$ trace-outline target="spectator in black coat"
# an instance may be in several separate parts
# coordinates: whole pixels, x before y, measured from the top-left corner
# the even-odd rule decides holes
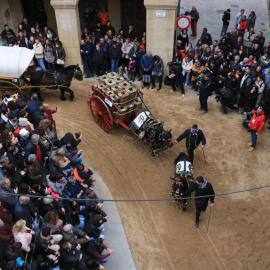
[[[34,224],[34,220],[37,214],[34,207],[33,203],[30,201],[30,197],[25,196],[21,196],[16,204],[15,208],[14,209],[14,215],[15,221],[17,221],[21,219],[26,221],[26,226],[29,228],[34,230],[34,232],[37,228],[37,224]]]
[[[240,57],[239,56],[235,56],[234,61],[231,61],[229,67],[231,71],[234,70],[239,70],[241,69],[241,65],[239,61],[240,59]]]
[[[97,214],[95,215],[91,215],[91,216],[86,222],[83,230],[89,237],[93,237],[96,239],[100,238],[104,239],[104,237],[105,236],[101,235],[101,231],[105,230],[104,229],[103,220],[101,216]]]
[[[81,155],[83,152],[83,150],[78,150],[77,147],[71,147],[73,146],[69,143],[62,147],[65,151],[65,157],[69,159],[72,166],[74,166],[81,163],[82,161]]]
[[[92,59],[92,51],[88,42],[87,44],[82,38],[80,48],[80,53],[82,57],[84,63],[84,67],[86,72],[86,74],[85,78],[90,78],[91,75],[93,77]]]
[[[11,215],[14,211],[15,205],[17,204],[18,200],[18,196],[11,196],[10,194],[18,193],[18,188],[15,188],[14,190],[10,188],[11,184],[10,180],[7,178],[3,178],[0,182],[0,195],[1,201],[3,205],[8,211]]]
[[[34,134],[33,136],[32,134],[31,141],[26,145],[25,150],[25,155],[27,159],[28,157],[28,156],[32,154],[36,155],[36,159],[38,163],[39,163],[45,159],[48,159],[48,155],[46,151],[40,142],[40,136],[36,134]]]
[[[22,174],[18,171],[16,166],[12,163],[9,163],[6,167],[6,176],[11,182],[11,188],[15,188],[21,184],[23,179],[22,176]],[[23,173],[25,173],[24,170]]]
[[[172,62],[167,63],[169,70],[169,76],[166,76],[164,84],[171,85],[172,87],[171,93],[172,92],[176,91],[176,87],[179,86],[182,93],[182,96],[184,96],[185,92],[183,84],[184,83],[184,79],[182,73],[182,66],[174,66]]]
[[[68,242],[64,243],[63,242],[62,248],[60,252],[61,256],[60,265],[64,270],[68,270],[73,268],[77,268],[78,263],[80,262],[83,257],[83,253],[79,250],[81,250],[81,245],[79,244],[76,246],[73,245]]]
[[[58,174],[63,176],[61,177],[66,177],[67,175],[67,174],[64,170],[64,169],[60,167],[60,165],[56,162],[58,162],[58,158],[57,156],[53,156],[50,160],[50,163],[48,168],[48,172],[50,175],[54,175]]]
[[[80,261],[78,266],[77,269],[78,270],[100,270],[105,269],[104,266],[103,266],[98,262],[90,256],[85,256],[87,257],[83,257],[81,261]]]
[[[230,12],[232,11],[229,9],[228,8],[226,12],[225,10],[223,17],[222,18],[223,26],[221,32],[221,39],[223,36],[224,38],[227,32],[231,17]]]
[[[201,113],[207,113],[208,111],[208,107],[207,102],[208,98],[211,94],[213,90],[213,84],[210,78],[210,74],[206,73],[205,72],[205,76],[203,80],[204,81],[199,81],[198,83],[200,86],[200,93],[199,98],[200,104],[200,108],[199,108],[196,110],[201,110]]]
[[[33,122],[34,128],[36,128],[40,125],[40,121],[44,119],[46,119],[45,114],[45,108],[44,106],[40,106],[38,110],[39,111],[36,111],[33,115]]]
[[[235,110],[236,109],[232,106],[237,102],[237,99],[235,95],[232,90],[227,88],[222,88],[220,92],[221,96],[221,100],[222,108],[224,114],[227,114],[227,107],[231,108],[231,109]]]
[[[6,39],[8,31],[12,36],[16,37],[14,36],[16,36],[13,30],[9,28],[8,24],[5,24],[4,26],[4,30],[2,32],[2,37]]]
[[[59,142],[58,144],[58,148],[60,148],[65,145],[69,143],[70,145],[71,143],[72,147],[74,147],[79,146],[77,145],[81,142],[82,134],[79,132],[78,132],[74,134],[70,133],[66,133]]]
[[[254,44],[254,46],[251,50],[251,56],[252,54],[257,61],[258,61],[261,55],[261,47],[260,49],[259,44]]]
[[[7,155],[8,159],[9,157],[9,162],[15,165],[19,172],[25,169],[24,161],[24,157],[21,153],[16,145],[11,145],[8,150]]]
[[[42,104],[39,100],[38,102],[38,98],[37,94],[34,93],[33,95],[32,93],[31,100],[27,100],[27,107],[26,111],[28,112],[28,118],[31,123],[33,123],[33,116],[36,111],[38,111],[39,107],[43,105]]]
[[[105,52],[100,44],[97,44],[96,46],[96,50],[94,51],[93,58],[93,63],[94,63],[97,75],[97,76],[101,76],[105,74],[106,63],[107,59],[106,52]]]
[[[108,51],[108,55],[111,61],[111,72],[118,72],[118,69],[119,61],[122,55],[121,46],[121,44],[118,44],[117,41],[113,41],[112,44],[112,46],[110,46]]]
[[[86,249],[86,254],[89,255],[97,260],[98,262],[103,263],[107,262],[107,260],[106,258],[110,256],[114,251],[109,249],[104,243],[103,245],[103,241],[100,237],[99,239],[91,240],[89,242]],[[104,254],[106,255],[101,255],[104,249],[105,249],[110,253]]]
[[[0,127],[0,131],[2,134],[2,130],[3,131],[6,124],[8,120],[8,115],[10,111],[8,107],[4,106],[1,109]]]
[[[25,255],[21,248],[22,248],[22,243],[20,242],[14,242],[8,246],[6,251],[5,254],[8,261],[15,260],[20,257],[22,261],[23,260],[25,259]]]

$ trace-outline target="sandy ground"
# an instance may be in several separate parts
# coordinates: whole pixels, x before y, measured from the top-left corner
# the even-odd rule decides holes
[[[269,216],[270,188],[261,190],[220,197],[216,198],[215,205],[210,214],[210,208],[202,214],[199,230],[194,227],[195,212],[193,201],[185,214],[179,210],[177,204],[171,201],[159,202],[137,202],[117,204],[135,261],[137,269],[269,269],[270,265],[269,251],[270,243]],[[197,110],[198,98],[190,89],[184,98],[180,93],[170,93],[165,87],[160,91],[145,90],[144,100],[157,120],[165,121],[165,128],[172,129],[174,138],[195,123],[203,130],[207,140],[205,152],[208,165],[206,166],[200,149],[195,150],[195,176],[202,175],[213,184],[216,194],[255,187],[269,184],[269,149],[270,145],[269,132],[266,128],[258,137],[258,143],[254,152],[249,153],[247,143],[251,141],[250,134],[241,125],[243,117],[232,111],[227,115],[221,115],[221,106],[212,99],[209,102],[209,114],[201,115]],[[74,101],[60,102],[60,91],[49,90],[42,95],[51,107],[58,106],[58,112],[55,117],[59,134],[81,131],[83,138],[80,148],[85,150],[83,156],[101,176],[115,199],[145,199],[170,197],[171,187],[170,181],[159,165],[157,158],[151,156],[150,148],[140,141],[136,140],[121,127],[115,127],[110,133],[106,133],[97,126],[92,117],[86,103],[90,89],[90,82],[74,82],[71,87],[75,93]],[[161,155],[162,163],[170,175],[174,174],[173,162],[177,154],[171,149]],[[176,146],[178,152],[185,151],[185,141]],[[206,233],[210,216],[209,231]]]

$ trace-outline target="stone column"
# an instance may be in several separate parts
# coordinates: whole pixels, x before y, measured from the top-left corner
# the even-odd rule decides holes
[[[163,61],[166,70],[166,66],[167,62],[171,61],[173,56],[174,38],[174,34],[176,22],[176,11],[178,4],[178,0],[145,0],[144,3],[147,11],[146,16],[146,24],[147,46],[146,50],[151,52],[153,56],[155,55],[159,55]],[[158,15],[156,11],[160,11]]]
[[[82,69],[82,62],[80,52],[80,28],[78,8],[77,4],[79,0],[51,0],[51,4],[55,10],[55,14],[59,38],[63,44],[63,46],[66,52],[65,66],[79,64]]]
[[[108,2],[108,6],[109,18],[113,27],[115,28],[116,32],[121,28],[121,1],[119,0],[109,0]]]

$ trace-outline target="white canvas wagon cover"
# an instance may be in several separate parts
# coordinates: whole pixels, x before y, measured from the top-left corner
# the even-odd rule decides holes
[[[18,47],[12,47],[0,46],[0,77],[11,77],[18,78],[22,75],[29,65],[31,61],[33,58],[35,52],[26,48]]]

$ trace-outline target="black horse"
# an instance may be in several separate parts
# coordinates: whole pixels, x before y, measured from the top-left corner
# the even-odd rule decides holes
[[[30,75],[30,82],[32,86],[53,86],[51,87],[47,87],[45,88],[52,89],[57,89],[59,88],[61,92],[61,100],[66,100],[64,93],[66,92],[70,93],[70,100],[73,100],[74,96],[74,95],[73,91],[69,88],[71,84],[73,76],[74,78],[81,81],[83,80],[83,76],[82,72],[80,68],[77,63],[77,65],[71,65],[64,68],[58,71],[52,71],[50,72],[41,70],[35,72]],[[40,100],[43,101],[43,100],[40,93],[40,88],[33,88],[34,92],[36,92]]]

